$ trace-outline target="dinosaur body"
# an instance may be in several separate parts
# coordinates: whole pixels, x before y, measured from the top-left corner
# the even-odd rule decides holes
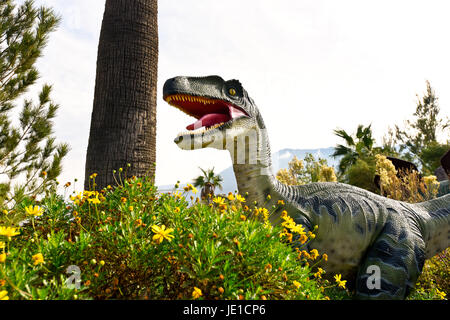
[[[265,205],[269,211],[281,199],[287,205],[276,210],[269,218],[273,225],[281,222],[281,211],[286,210],[296,223],[309,230],[318,225],[316,238],[309,243],[309,250],[314,248],[330,257],[322,265],[328,273],[341,273],[356,290],[356,298],[385,299],[404,299],[420,274],[425,260],[448,247],[450,243],[450,194],[437,199],[417,204],[410,204],[386,198],[356,187],[340,183],[324,182],[298,186],[284,185],[275,178],[272,171],[269,140],[263,120],[257,107],[237,80],[225,81],[217,76],[203,77],[178,77],[167,80],[164,86],[164,100],[197,119],[195,123],[188,126],[187,131],[178,135],[174,141],[180,148],[188,150],[209,147],[230,151],[239,192],[247,195],[247,204]],[[371,287],[368,283],[374,265],[380,270],[380,286]],[[270,193],[271,201],[265,201]]]

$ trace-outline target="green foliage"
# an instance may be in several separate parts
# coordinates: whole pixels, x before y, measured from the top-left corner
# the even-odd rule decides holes
[[[375,141],[372,136],[372,132],[371,125],[365,127],[362,125],[358,125],[356,132],[354,136],[348,134],[345,130],[339,129],[334,130],[334,133],[339,137],[345,140],[346,145],[342,145],[340,144],[335,147],[335,151],[332,156],[335,157],[342,157],[338,166],[339,172],[341,177],[346,174],[347,170],[350,166],[354,165],[358,159],[364,159],[368,157],[373,157],[373,146]]]
[[[362,159],[357,159],[355,164],[347,169],[347,183],[376,193],[380,192],[376,187],[374,183],[375,169],[375,165],[371,159],[361,160]]]
[[[449,140],[441,144],[437,139],[437,135],[440,131],[444,132],[450,128],[450,121],[439,118],[440,107],[438,105],[438,98],[431,86],[429,81],[426,82],[427,88],[426,92],[421,99],[418,95],[416,110],[413,115],[415,117],[411,120],[407,120],[405,129],[400,129],[399,126],[395,126],[396,141],[400,144],[400,151],[405,155],[405,159],[416,163],[425,175],[433,174],[439,165],[439,160],[449,148],[450,144]]]
[[[430,142],[421,150],[420,157],[422,164],[422,170],[424,174],[435,174],[435,170],[441,165],[440,160],[444,154],[450,150],[450,140],[446,143]]]
[[[38,72],[34,66],[47,42],[49,33],[56,29],[59,19],[52,10],[44,7],[34,8],[33,1],[25,1],[21,6],[15,6],[12,0],[5,0],[0,3],[0,175],[2,179],[0,186],[0,206],[11,208],[22,200],[25,195],[35,195],[41,193],[46,189],[54,184],[56,177],[61,173],[61,161],[68,151],[68,146],[64,144],[56,145],[55,140],[52,136],[52,120],[55,116],[58,106],[50,100],[51,85],[44,85],[39,95],[38,103],[34,104],[30,100],[25,100],[19,116],[19,126],[14,126],[10,118],[10,112],[16,107],[14,101],[30,87],[38,79]],[[11,182],[21,180],[20,184],[13,186]]]
[[[415,290],[412,294],[410,298],[415,299],[443,299],[450,291],[450,248],[448,248],[430,259],[426,260],[422,273],[417,281]]]
[[[213,198],[215,188],[218,187],[222,191],[222,184],[223,178],[219,175],[215,175],[214,168],[206,170],[200,168],[203,174],[194,179],[193,185],[202,189],[201,193],[202,197],[209,201],[212,196]]]
[[[321,258],[313,257],[308,267],[285,239],[280,238],[281,227],[271,227],[255,219],[246,218],[249,209],[241,197],[229,197],[208,205],[201,203],[189,203],[181,193],[169,194],[159,194],[150,180],[138,178],[117,179],[122,182],[116,188],[108,187],[99,192],[93,191],[73,194],[70,201],[66,201],[60,196],[50,194],[40,202],[30,199],[22,203],[16,214],[29,219],[19,230],[20,234],[12,237],[0,236],[0,241],[6,242],[4,261],[0,263],[0,291],[6,291],[10,299],[249,299],[326,299],[325,294],[333,287],[340,299],[349,296],[334,284],[322,279],[314,279],[315,265]],[[80,289],[70,289],[65,285],[66,279],[72,275],[65,272],[69,266],[79,267]],[[44,210],[42,215],[29,217],[30,205],[37,205]],[[12,226],[10,214],[0,216],[0,226]],[[201,289],[201,296],[192,296],[195,288]],[[35,257],[38,253],[42,254],[43,261]]]
[[[206,172],[204,169],[200,168],[203,174],[194,179],[193,184],[196,188],[197,187],[203,188],[208,183],[214,186],[215,187],[219,187],[219,189],[222,189],[222,184],[223,178],[219,175],[215,175],[214,170],[214,168],[206,170]]]

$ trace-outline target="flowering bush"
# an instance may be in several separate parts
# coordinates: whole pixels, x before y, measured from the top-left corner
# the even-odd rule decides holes
[[[336,182],[337,178],[333,167],[328,167],[326,159],[319,158],[316,160],[313,155],[308,153],[303,160],[299,160],[295,155],[289,163],[289,169],[281,169],[277,172],[276,177],[279,181],[289,185],[300,185],[315,182]]]
[[[413,203],[420,202],[435,198],[439,189],[439,184],[435,176],[426,176],[422,178],[416,170],[403,172],[399,176],[395,167],[389,159],[382,155],[376,155],[376,172],[380,177],[380,193],[392,199]]]
[[[315,250],[307,251],[305,246],[315,233],[306,233],[287,216],[283,214],[284,224],[273,228],[268,222],[269,211],[264,208],[249,208],[243,195],[235,194],[214,198],[210,204],[205,204],[196,199],[185,199],[185,193],[158,193],[156,188],[149,180],[139,178],[123,179],[119,177],[117,187],[108,187],[99,191],[73,192],[68,200],[53,193],[40,200],[25,199],[15,212],[0,213],[0,299],[323,299],[347,297],[344,280],[338,274],[332,282],[321,278],[326,271],[315,266],[321,259],[327,259],[326,255]],[[92,185],[95,186],[95,175],[91,175]],[[69,193],[70,183],[64,186]],[[188,187],[189,191],[195,192],[194,187]],[[255,212],[258,218],[250,218]],[[281,200],[278,205],[285,205]]]

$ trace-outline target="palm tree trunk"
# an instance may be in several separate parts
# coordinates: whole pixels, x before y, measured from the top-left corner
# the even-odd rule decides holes
[[[114,184],[112,172],[129,164],[127,175],[144,176],[154,177],[156,154],[156,111],[158,45],[157,0],[106,0],[105,8],[99,41],[94,99],[89,140],[87,152],[85,172],[85,189],[89,187],[89,176],[93,173],[97,173],[96,181],[97,190],[109,184]]]

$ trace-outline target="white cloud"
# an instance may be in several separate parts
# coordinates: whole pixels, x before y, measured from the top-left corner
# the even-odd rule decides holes
[[[332,130],[339,127],[352,132],[359,123],[372,125],[376,138],[380,139],[387,127],[410,117],[415,110],[415,93],[424,93],[426,79],[430,80],[440,99],[441,110],[444,115],[450,115],[450,44],[447,40],[450,21],[447,17],[450,7],[447,1],[379,1],[372,3],[357,1],[255,1],[159,0],[159,66],[157,120],[157,184],[166,184],[190,180],[198,173],[198,167],[223,169],[231,163],[226,152],[213,150],[181,151],[172,140],[192,119],[162,101],[162,87],[165,80],[176,75],[202,75],[217,74],[226,79],[238,78],[259,106],[268,128],[273,151],[283,148],[310,148],[334,146],[338,141]],[[66,160],[62,180],[83,179],[85,157],[94,89],[97,45],[105,1],[94,0],[42,0],[37,2],[51,6],[62,15],[63,21],[59,30],[52,35],[39,65],[43,81],[54,84],[53,98],[62,106],[55,124],[58,139],[69,142],[73,149]]]

